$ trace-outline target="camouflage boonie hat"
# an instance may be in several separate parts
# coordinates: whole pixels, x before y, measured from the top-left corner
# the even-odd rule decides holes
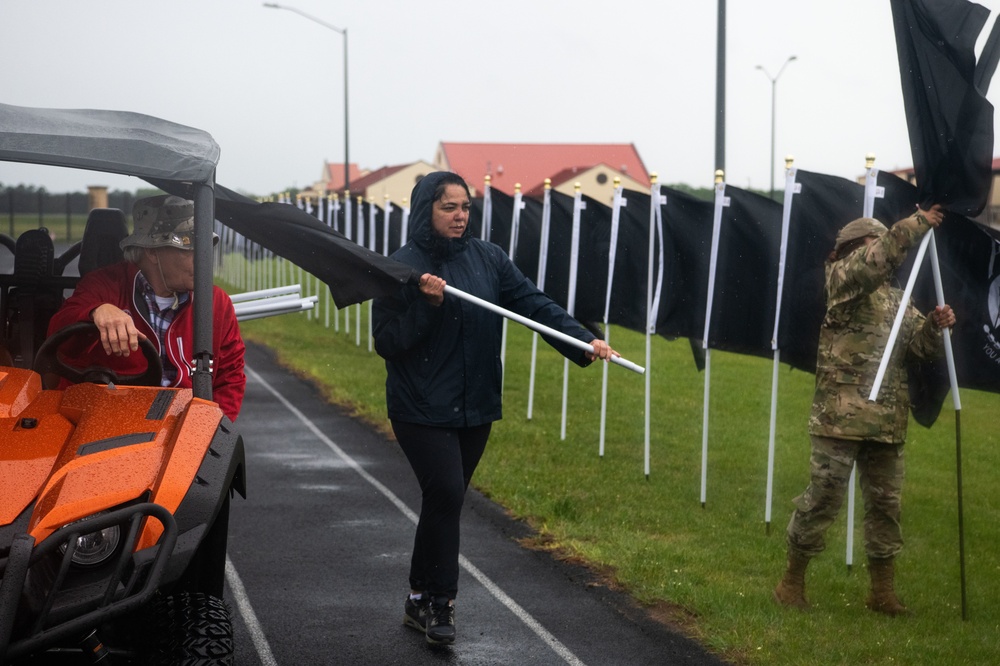
[[[846,225],[837,233],[834,250],[836,251],[840,250],[842,246],[851,241],[869,236],[878,236],[886,232],[887,228],[883,224],[877,220],[872,218],[857,218]]]
[[[137,200],[133,207],[133,216],[134,232],[120,242],[120,247],[124,249],[130,246],[149,248],[166,247],[173,247],[184,250],[194,250],[194,207],[193,202],[174,195],[161,195]],[[218,236],[213,233],[213,243],[218,242]]]

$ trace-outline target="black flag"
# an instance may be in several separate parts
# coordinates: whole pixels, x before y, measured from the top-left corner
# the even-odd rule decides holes
[[[727,184],[724,193],[729,203],[722,208],[712,314],[709,335],[709,347],[738,353],[769,357],[773,354],[771,340],[773,336],[783,206],[768,198]]]
[[[215,186],[215,214],[220,222],[250,240],[287,259],[327,284],[336,305],[341,308],[377,297],[394,294],[403,284],[416,284],[420,277],[414,269],[356,244],[307,213],[290,204],[256,202],[220,185]],[[190,198],[190,194],[184,184],[168,181],[149,180],[153,184],[169,193]]]
[[[970,217],[978,215],[986,205],[992,178],[993,139],[993,107],[976,86],[975,43],[990,12],[983,7],[963,0],[891,0],[903,96],[920,203],[926,208],[935,203],[941,203],[947,210]],[[980,85],[984,91],[990,82],[980,72]]]

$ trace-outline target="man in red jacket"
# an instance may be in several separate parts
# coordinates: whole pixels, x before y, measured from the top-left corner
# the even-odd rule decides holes
[[[139,374],[145,369],[145,360],[137,352],[140,339],[149,339],[158,350],[163,364],[162,386],[191,388],[193,367],[192,292],[194,285],[194,217],[193,202],[173,195],[162,195],[137,200],[133,207],[134,233],[121,241],[125,261],[87,273],[49,323],[48,335],[72,323],[91,320],[100,332],[100,343],[63,345],[62,356],[73,367],[100,365],[110,367],[120,374]],[[231,300],[221,288],[213,287],[213,399],[232,421],[237,418],[245,391],[244,346]]]

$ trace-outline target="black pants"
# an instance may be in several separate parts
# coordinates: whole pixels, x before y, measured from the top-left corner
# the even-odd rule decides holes
[[[485,448],[492,424],[466,428],[443,428],[406,423],[392,420],[393,431],[417,478],[422,492],[421,508],[414,543],[409,580],[412,590],[427,592],[433,597],[456,598],[459,572],[460,518],[466,490]]]

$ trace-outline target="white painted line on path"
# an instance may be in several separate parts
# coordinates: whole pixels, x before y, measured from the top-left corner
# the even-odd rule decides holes
[[[414,512],[388,488],[365,470],[341,448],[327,436],[298,409],[274,388],[259,374],[248,366],[244,370],[249,379],[259,383],[291,412],[321,441],[325,444],[350,467],[373,486],[392,503],[415,525],[418,521],[418,515]],[[584,666],[586,665],[523,608],[466,558],[460,555],[460,564],[466,571],[480,582],[490,593],[557,653],[570,666]]]
[[[278,666],[272,653],[267,639],[250,603],[244,585],[227,554],[225,565],[226,579],[232,594],[236,602],[237,608],[244,621],[263,666]]]

